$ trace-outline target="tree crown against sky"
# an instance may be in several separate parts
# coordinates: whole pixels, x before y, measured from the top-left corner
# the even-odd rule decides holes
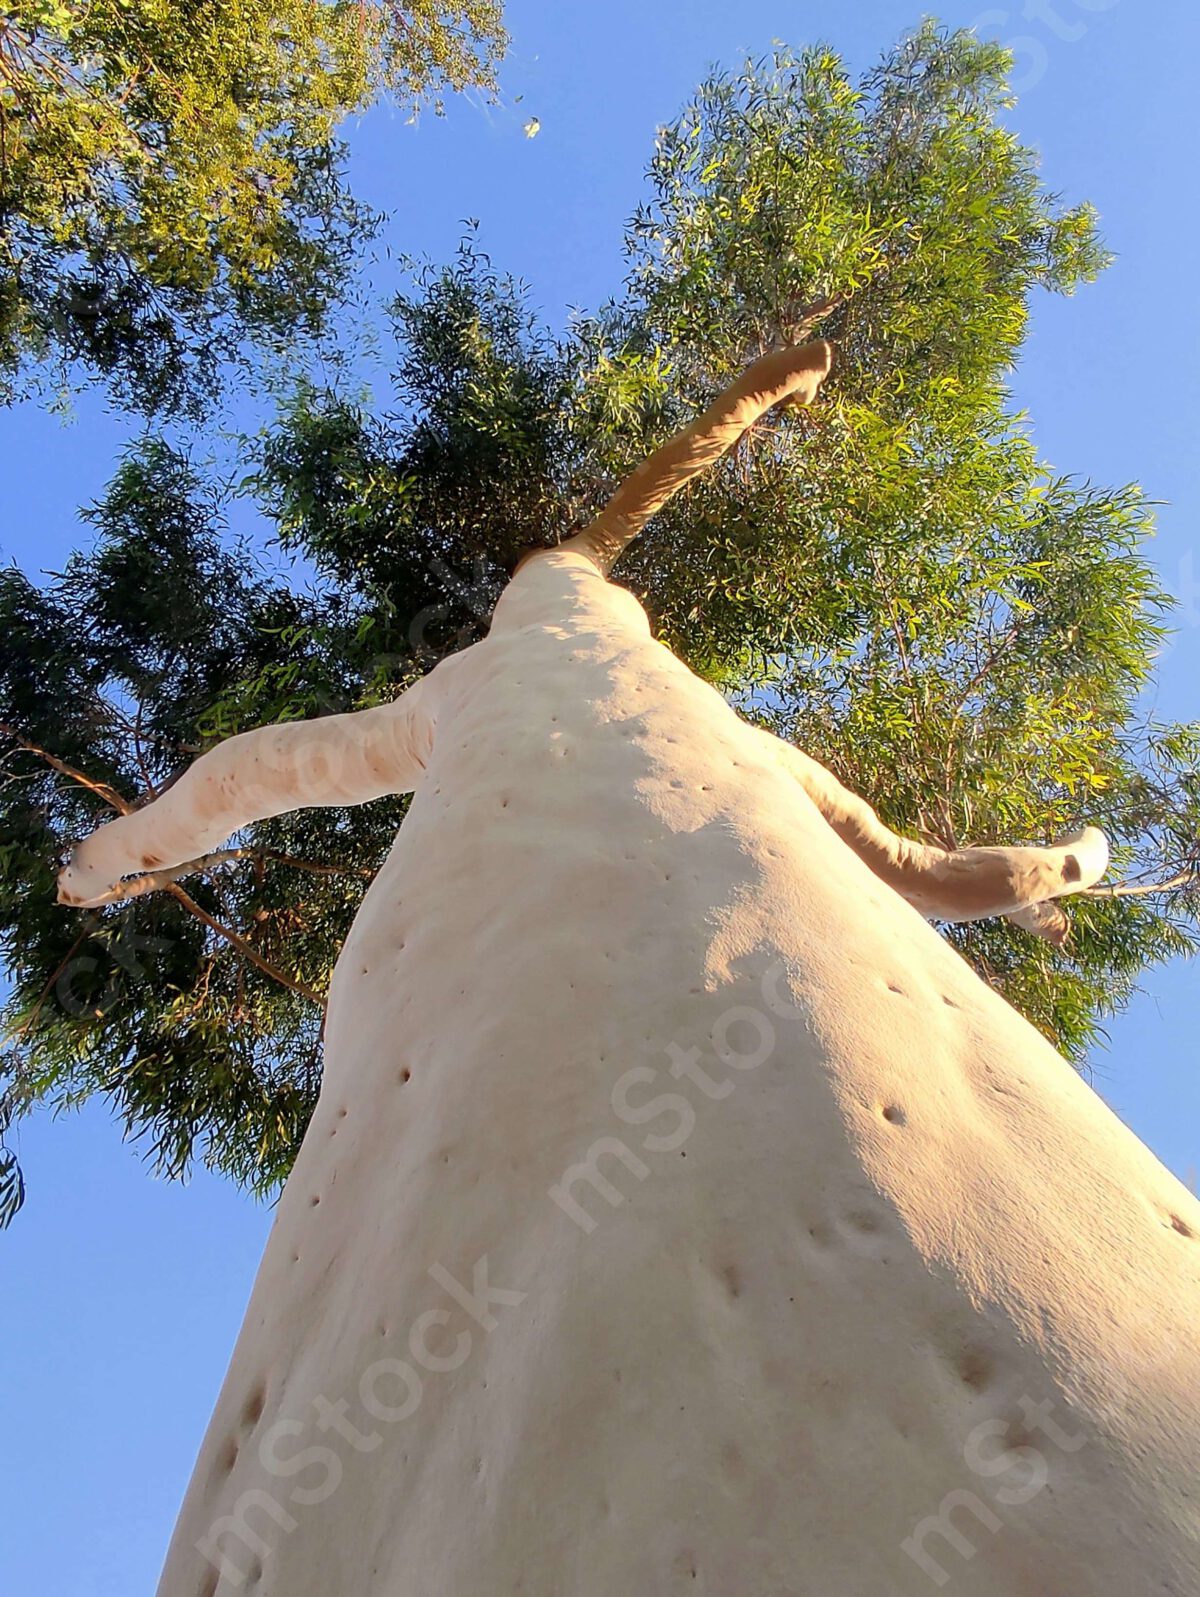
[[[53,904],[53,876],[65,846],[117,807],[152,795],[212,740],[263,722],[376,704],[481,631],[517,552],[566,535],[597,510],[621,475],[763,348],[817,331],[838,341],[838,363],[817,409],[777,414],[655,521],[616,572],[644,598],[661,637],[745,710],[823,759],[898,829],[943,844],[1049,841],[1087,820],[1109,831],[1122,888],[1074,903],[1070,941],[1056,948],[1003,921],[949,930],[962,955],[1078,1063],[1150,964],[1195,947],[1200,728],[1157,724],[1142,707],[1170,606],[1141,550],[1150,515],[1140,491],[1079,484],[1043,464],[1005,390],[1036,288],[1071,293],[1106,264],[1093,214],[1046,191],[1030,152],[1001,124],[1007,58],[998,47],[925,25],[857,84],[829,49],[787,52],[715,77],[658,140],[647,200],[630,223],[626,291],[599,312],[552,333],[470,239],[449,266],[424,268],[388,309],[396,354],[377,400],[303,381],[254,443],[255,467],[241,485],[312,575],[300,586],[228,547],[218,489],[163,438],[131,451],[91,515],[98,541],[46,589],[10,570],[0,588],[7,736],[3,944],[14,973],[7,1058],[9,1111],[104,1093],[172,1174],[198,1157],[264,1190],[285,1175],[319,1086],[321,1001],[343,934],[404,813],[405,801],[279,817],[234,840],[242,853],[160,892],[79,916]]]
[[[338,124],[385,92],[415,107],[448,88],[489,87],[504,40],[495,0],[426,0],[401,8],[368,0],[85,0],[16,0],[0,9],[0,399],[39,390],[60,397],[83,376],[104,382],[118,403],[149,411],[199,413],[216,394],[224,368],[247,347],[279,350],[318,333],[353,275],[356,259],[382,221],[346,188]]]

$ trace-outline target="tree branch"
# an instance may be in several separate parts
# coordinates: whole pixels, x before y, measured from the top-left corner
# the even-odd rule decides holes
[[[17,1038],[26,1037],[39,1015],[47,997],[57,981],[85,940],[92,934],[94,927],[85,923],[84,929],[45,984],[32,1010],[15,1034]]]
[[[1140,883],[1122,883],[1093,887],[1085,890],[1080,896],[1095,898],[1118,898],[1153,895],[1200,884],[1200,866],[1191,866],[1162,882]]]
[[[174,881],[165,885],[165,890],[178,900],[185,908],[226,941],[261,971],[292,991],[308,999],[320,1008],[324,1007],[325,999],[302,983],[288,976],[264,958],[240,935],[213,918]]]
[[[42,759],[58,772],[97,794],[122,815],[126,815],[132,812],[134,805],[109,785],[89,778],[82,772],[35,744],[25,739],[9,724],[0,721],[0,734],[8,736],[20,747]]]
[[[760,417],[789,397],[811,404],[834,358],[832,346],[821,339],[810,343],[775,350],[759,358],[696,419],[644,461],[622,483],[598,518],[559,547],[586,555],[606,577],[617,559],[654,515],[696,475],[717,462]]]
[[[261,956],[246,939],[210,916],[177,883],[176,878],[187,872],[239,858],[270,858],[282,863],[324,874],[339,872],[343,867],[313,865],[273,850],[236,849],[219,852],[165,871],[137,878],[106,895],[103,904],[139,897],[158,888],[169,892],[187,910],[226,941],[266,975],[321,1007],[325,1000],[310,988],[286,975]],[[122,815],[130,814],[135,806],[107,784],[92,780],[76,768],[23,737],[9,724],[0,722],[0,733],[9,736],[20,747],[42,759],[56,771],[97,794]],[[370,872],[357,873],[369,878]]]
[[[166,889],[184,876],[217,867],[224,864],[248,859],[261,863],[269,861],[318,875],[353,875],[365,880],[372,879],[373,872],[364,868],[313,863],[275,850],[251,847],[239,847],[212,852],[170,868],[143,874],[119,883],[89,907],[95,908],[140,897],[152,892]]]

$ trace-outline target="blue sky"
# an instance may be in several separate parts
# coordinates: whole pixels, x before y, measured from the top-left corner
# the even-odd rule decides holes
[[[202,1174],[185,1188],[152,1179],[100,1108],[67,1119],[27,1124],[19,1141],[32,1192],[26,1211],[0,1245],[4,1305],[0,1496],[6,1510],[0,1561],[11,1589],[51,1597],[125,1597],[152,1590],[180,1498],[240,1320],[271,1212]],[[1195,283],[1193,66],[1200,46],[1200,10],[1189,0],[1025,0],[1020,6],[943,5],[942,20],[1006,40],[1017,52],[1021,98],[1012,125],[1043,153],[1046,182],[1070,199],[1096,202],[1117,264],[1075,300],[1041,299],[1014,389],[1043,452],[1060,470],[1109,484],[1137,480],[1163,505],[1152,553],[1181,604],[1177,635],[1163,656],[1157,706],[1164,715],[1196,717],[1200,635],[1200,488],[1195,447],[1200,319]],[[376,109],[351,134],[357,192],[392,213],[391,247],[446,258],[472,216],[496,265],[525,278],[548,321],[599,303],[619,285],[621,231],[638,198],[656,127],[678,111],[708,66],[766,50],[775,37],[796,45],[822,37],[862,68],[919,18],[919,7],[886,0],[840,7],[722,0],[613,0],[601,7],[521,0],[507,8],[514,48],[503,73],[504,104],[451,101],[445,121]],[[0,554],[32,571],[53,569],[86,534],[75,513],[101,492],[129,426],[87,399],[68,425],[29,407],[0,417]],[[1197,971],[1179,965],[1148,975],[1145,994],[1112,1028],[1112,1047],[1094,1060],[1096,1087],[1151,1148],[1185,1180],[1200,1166],[1200,1083],[1191,1018],[1199,992]],[[542,121],[537,139],[522,133],[529,115]]]

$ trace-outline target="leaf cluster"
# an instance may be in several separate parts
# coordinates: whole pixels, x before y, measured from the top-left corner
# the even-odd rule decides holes
[[[338,124],[386,92],[418,105],[446,87],[490,86],[504,37],[494,0],[427,0],[401,9],[371,0],[80,0],[10,0],[0,11],[0,400],[88,377],[103,382],[118,403],[148,412],[198,414],[216,394],[225,368],[252,346],[280,351],[319,334],[381,219],[346,189]]]

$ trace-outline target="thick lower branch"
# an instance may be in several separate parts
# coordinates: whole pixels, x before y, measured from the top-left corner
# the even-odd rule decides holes
[[[884,824],[866,801],[843,786],[824,766],[786,742],[773,738],[793,776],[798,780],[828,823],[877,875],[929,919],[957,924],[1001,915],[1048,941],[1061,944],[1067,936],[1067,920],[1051,901],[1093,888],[1108,867],[1108,846],[1103,834],[1091,826],[1051,847],[967,847],[948,850],[899,836]]]
[[[341,867],[316,866],[273,851],[238,849],[202,857],[170,870],[118,884],[99,901],[105,904],[134,898],[157,889],[168,891],[190,913],[226,941],[266,975],[323,1008],[324,1000],[318,993],[282,972],[265,959],[244,938],[209,915],[177,883],[176,878],[190,871],[232,859],[251,857],[272,857],[280,862],[324,873],[331,873]],[[82,772],[23,737],[6,723],[0,723],[0,732],[12,738],[17,745],[45,761],[50,767],[98,795],[123,816],[134,814],[134,806],[108,784],[92,780]],[[46,992],[61,973],[61,967],[51,979]],[[34,1011],[35,1016],[45,998],[44,992]],[[72,951],[83,941],[82,935]]]

